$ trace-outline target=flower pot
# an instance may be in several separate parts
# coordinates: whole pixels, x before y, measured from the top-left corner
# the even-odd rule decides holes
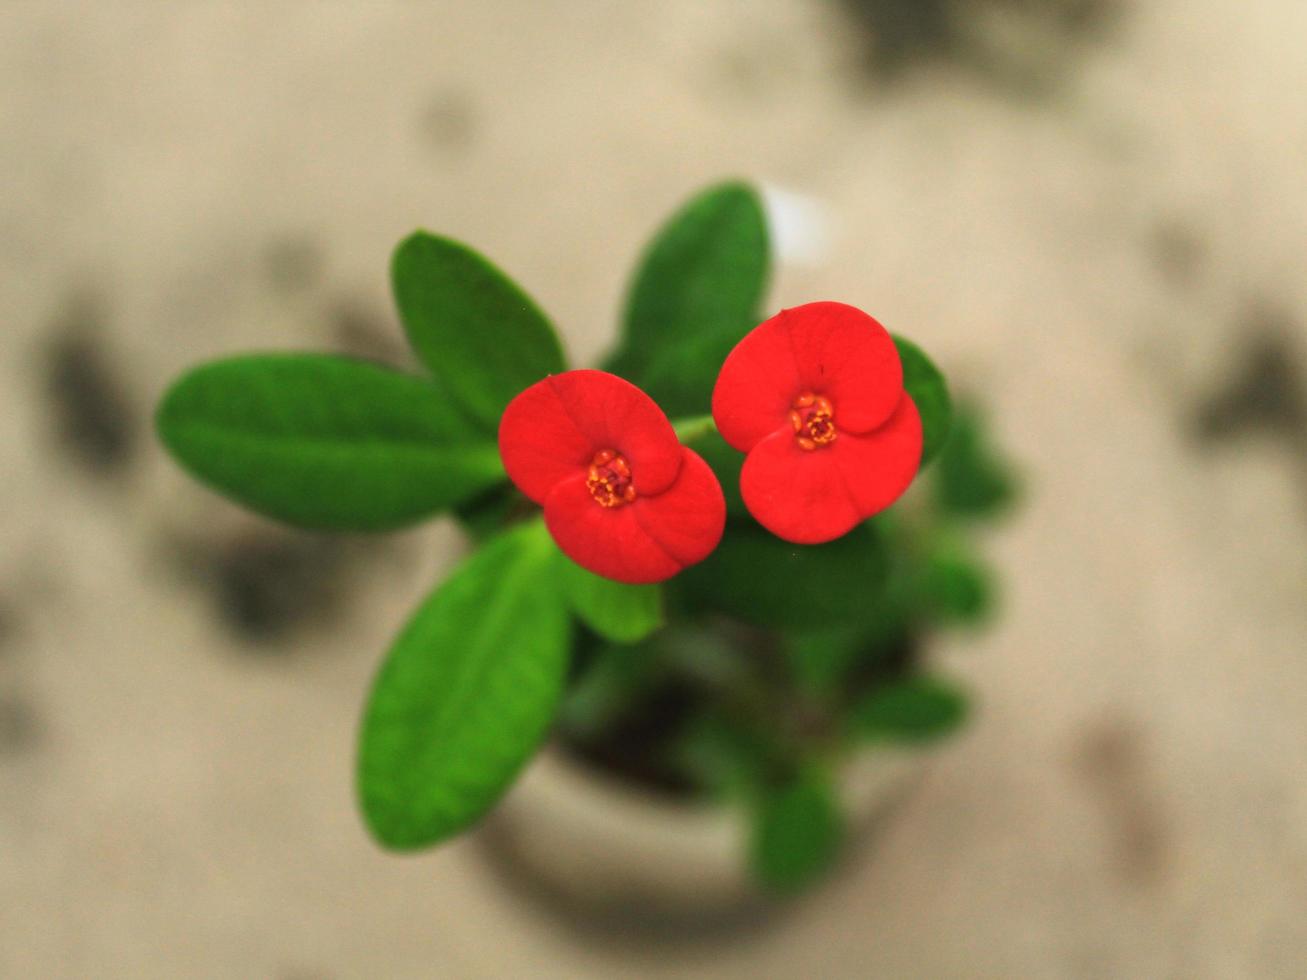
[[[715,932],[754,922],[782,905],[756,885],[747,868],[748,826],[741,808],[677,801],[599,771],[550,745],[539,755],[481,830],[482,842],[496,866],[574,924],[593,927],[608,936],[645,933],[689,935]],[[856,755],[841,772],[840,787],[852,847],[868,835],[920,774],[927,758],[924,752],[885,748]]]

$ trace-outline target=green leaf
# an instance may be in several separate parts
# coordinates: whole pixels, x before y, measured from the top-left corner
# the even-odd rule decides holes
[[[762,731],[747,723],[737,715],[729,716],[723,711],[709,708],[702,713],[692,716],[677,739],[672,752],[673,760],[694,782],[717,800],[750,800],[763,786],[777,749],[772,743],[776,733],[769,725],[771,717],[754,719],[766,728]]]
[[[973,624],[983,621],[993,610],[995,589],[993,572],[959,539],[945,539],[937,543],[930,551],[919,574],[917,586],[921,603],[927,613],[946,622]]]
[[[1016,482],[1009,465],[995,452],[978,411],[973,407],[963,407],[956,412],[951,436],[934,471],[934,497],[939,508],[955,517],[970,519],[981,519],[997,515],[1010,506],[1016,495]]]
[[[662,585],[630,585],[601,577],[579,566],[560,553],[559,564],[560,585],[573,611],[581,621],[598,634],[616,643],[631,644],[638,642],[663,625]]]
[[[875,690],[853,706],[851,713],[853,727],[865,737],[896,742],[919,743],[938,739],[956,730],[965,720],[968,710],[968,700],[964,692],[955,686],[937,678],[918,676],[895,682]]]
[[[923,448],[921,466],[923,470],[936,456],[948,438],[952,417],[952,401],[945,378],[928,356],[915,343],[896,335],[894,341],[898,349],[903,369],[904,386],[919,411],[923,428]]]
[[[466,245],[419,230],[400,243],[392,259],[392,281],[399,312],[412,346],[433,374],[488,431],[493,432],[507,403],[525,388],[549,374],[564,371],[565,361],[557,336],[545,315],[510,278]]]
[[[789,634],[783,638],[783,649],[795,680],[802,690],[822,695],[839,691],[848,672],[863,656],[867,645],[862,639],[862,631],[854,627],[837,627]]]
[[[756,876],[770,890],[787,894],[795,893],[814,883],[831,869],[839,855],[844,832],[842,815],[828,778],[817,772],[808,772],[795,781],[765,796],[756,811],[751,848],[751,865]]]
[[[514,522],[538,513],[536,505],[522,494],[511,483],[505,482],[462,503],[453,510],[453,515],[464,532],[474,541],[479,543],[501,532]]]
[[[362,723],[358,768],[358,792],[366,822],[379,843],[394,849],[412,849],[436,843],[468,827],[497,802],[540,743],[555,716],[567,669],[570,628],[566,609],[554,583],[556,552],[540,521],[534,521],[507,532],[468,559],[422,605],[394,643],[375,680]]]
[[[756,315],[746,320],[741,328],[688,339],[677,346],[657,352],[642,370],[629,369],[620,364],[613,370],[619,374],[630,373],[647,393],[671,416],[701,412],[710,406],[713,388],[724,361],[745,334],[761,320]]]
[[[178,380],[161,399],[156,420],[161,440],[178,462],[205,484],[258,512],[302,527],[333,530],[387,530],[407,525],[471,497],[505,480],[494,441],[475,431],[444,393],[428,382],[363,361],[319,354],[273,354],[238,357],[202,364]]]
[[[672,583],[683,603],[692,610],[722,612],[758,626],[801,629],[834,626],[861,621],[885,585],[888,563],[882,539],[873,526],[864,523],[840,539],[817,546],[795,545],[781,540],[751,521],[730,520],[720,545],[708,559],[683,571]]]
[[[558,715],[558,727],[563,738],[591,740],[600,736],[605,726],[613,725],[622,712],[627,711],[642,698],[661,673],[661,663],[648,643],[631,646],[598,640],[590,650],[588,661],[570,680]]]
[[[645,251],[628,296],[624,318],[625,330],[618,353],[610,360],[611,369],[645,387],[670,415],[706,412],[716,375],[726,354],[758,321],[768,278],[770,258],[766,219],[761,199],[752,187],[736,181],[712,186],[684,205],[659,231]]]

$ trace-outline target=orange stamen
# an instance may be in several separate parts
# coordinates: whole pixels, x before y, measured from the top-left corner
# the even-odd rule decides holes
[[[796,441],[802,449],[809,451],[828,445],[837,439],[837,431],[833,422],[833,404],[825,397],[809,392],[805,392],[795,399],[789,417],[796,434]]]
[[[587,487],[597,504],[606,508],[612,508],[633,502],[636,498],[636,491],[632,481],[630,466],[625,458],[613,450],[605,449],[596,453],[591,462],[588,473]]]

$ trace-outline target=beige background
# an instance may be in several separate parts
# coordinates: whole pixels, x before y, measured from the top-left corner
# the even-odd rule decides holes
[[[1301,425],[1206,441],[1193,437],[1204,402],[1238,376],[1252,341],[1269,335],[1291,379],[1306,365],[1307,6],[1295,0],[1160,0],[1124,4],[1098,36],[1071,41],[1032,33],[1028,18],[966,5],[968,26],[1027,57],[1039,94],[944,58],[886,86],[861,71],[866,41],[841,7],[816,0],[757,3],[7,3],[0,13],[0,759],[0,977],[1297,977],[1307,970],[1307,474]],[[845,876],[764,933],[717,945],[636,950],[577,937],[488,873],[474,841],[403,859],[377,852],[353,815],[350,780],[353,728],[370,670],[408,608],[447,563],[456,535],[443,525],[382,545],[323,545],[305,561],[321,572],[270,642],[252,644],[216,615],[214,562],[244,540],[295,549],[183,479],[140,428],[164,383],[187,363],[240,348],[334,347],[385,351],[398,343],[384,272],[392,244],[418,224],[472,241],[518,277],[556,318],[578,363],[603,350],[635,250],[666,212],[700,184],[735,173],[814,198],[831,218],[829,254],[781,269],[777,305],[831,297],[859,304],[930,349],[958,384],[984,396],[1027,481],[1026,508],[990,542],[1006,580],[1005,618],[984,637],[949,639],[939,655],[977,689],[983,708],[972,731],[945,750],[878,846]],[[122,391],[138,440],[113,469],[89,471],[59,438],[50,367],[70,316],[81,322]]]

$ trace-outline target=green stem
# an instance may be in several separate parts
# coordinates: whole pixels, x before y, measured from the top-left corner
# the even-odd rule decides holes
[[[689,443],[715,430],[715,424],[711,415],[704,415],[677,420],[673,422],[673,427],[678,439],[682,443]]]

